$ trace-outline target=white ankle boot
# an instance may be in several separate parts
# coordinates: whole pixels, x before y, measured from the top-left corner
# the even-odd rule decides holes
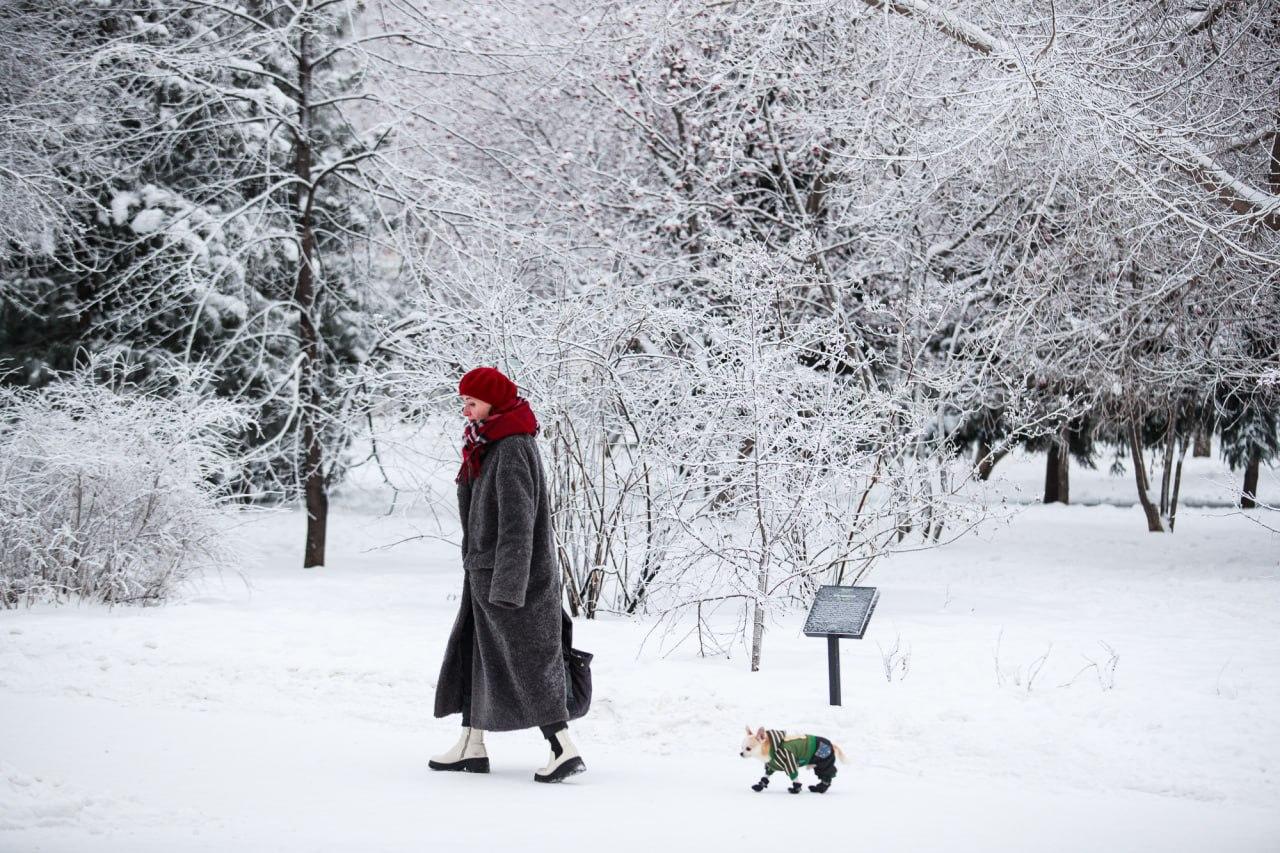
[[[463,771],[478,773],[487,773],[491,770],[483,738],[485,733],[480,729],[464,727],[457,743],[447,752],[432,757],[428,763],[430,768],[434,770]]]
[[[571,740],[567,728],[554,733],[553,738],[552,754],[548,764],[536,772],[534,777],[535,781],[548,783],[559,782],[573,775],[585,771],[585,764],[576,747]],[[557,745],[559,749],[559,755],[555,754]]]

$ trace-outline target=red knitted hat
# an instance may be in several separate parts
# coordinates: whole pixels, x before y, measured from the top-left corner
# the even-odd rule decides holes
[[[518,395],[518,390],[515,384],[495,367],[478,367],[466,373],[459,382],[459,394],[476,398],[497,407],[514,400]]]

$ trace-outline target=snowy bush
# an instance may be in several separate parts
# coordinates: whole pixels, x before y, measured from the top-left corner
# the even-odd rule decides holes
[[[929,543],[979,509],[954,498],[964,482],[941,423],[961,398],[955,360],[927,360],[915,342],[900,344],[902,360],[876,354],[843,315],[811,310],[810,301],[822,283],[804,259],[810,247],[799,241],[783,253],[745,242],[717,244],[717,261],[701,271],[696,289],[682,290],[662,281],[623,284],[608,280],[565,288],[539,274],[502,267],[473,271],[471,280],[437,280],[421,302],[421,320],[399,347],[406,369],[388,380],[388,389],[410,411],[421,411],[434,398],[453,408],[458,375],[468,366],[493,363],[512,374],[535,405],[543,430],[558,548],[571,609],[657,615],[672,631],[693,624],[703,651],[725,652],[738,637],[748,642],[753,667],[758,666],[766,623],[772,615],[810,603],[820,583],[856,583],[881,556],[912,533]]]
[[[220,534],[219,495],[212,476],[229,461],[222,454],[227,431],[243,427],[246,418],[234,404],[205,397],[198,389],[199,373],[184,369],[153,370],[146,383],[135,381],[137,371],[99,356],[88,365],[39,390],[0,387],[0,599],[2,606],[83,599],[105,603],[155,603],[166,599],[184,580],[229,554]]]

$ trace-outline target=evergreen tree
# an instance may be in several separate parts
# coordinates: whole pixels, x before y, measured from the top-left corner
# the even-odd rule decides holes
[[[1244,469],[1244,477],[1239,502],[1240,508],[1256,508],[1258,500],[1258,478],[1261,464],[1272,461],[1280,455],[1280,414],[1275,400],[1260,390],[1242,391],[1237,389],[1224,393],[1220,406],[1222,454],[1232,470]]]

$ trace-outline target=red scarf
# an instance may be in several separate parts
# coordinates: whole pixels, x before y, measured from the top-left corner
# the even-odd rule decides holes
[[[509,403],[493,409],[485,419],[468,423],[464,430],[461,467],[455,482],[470,481],[479,476],[482,460],[489,444],[507,436],[518,434],[538,435],[539,427],[535,414],[525,399],[518,397]]]

